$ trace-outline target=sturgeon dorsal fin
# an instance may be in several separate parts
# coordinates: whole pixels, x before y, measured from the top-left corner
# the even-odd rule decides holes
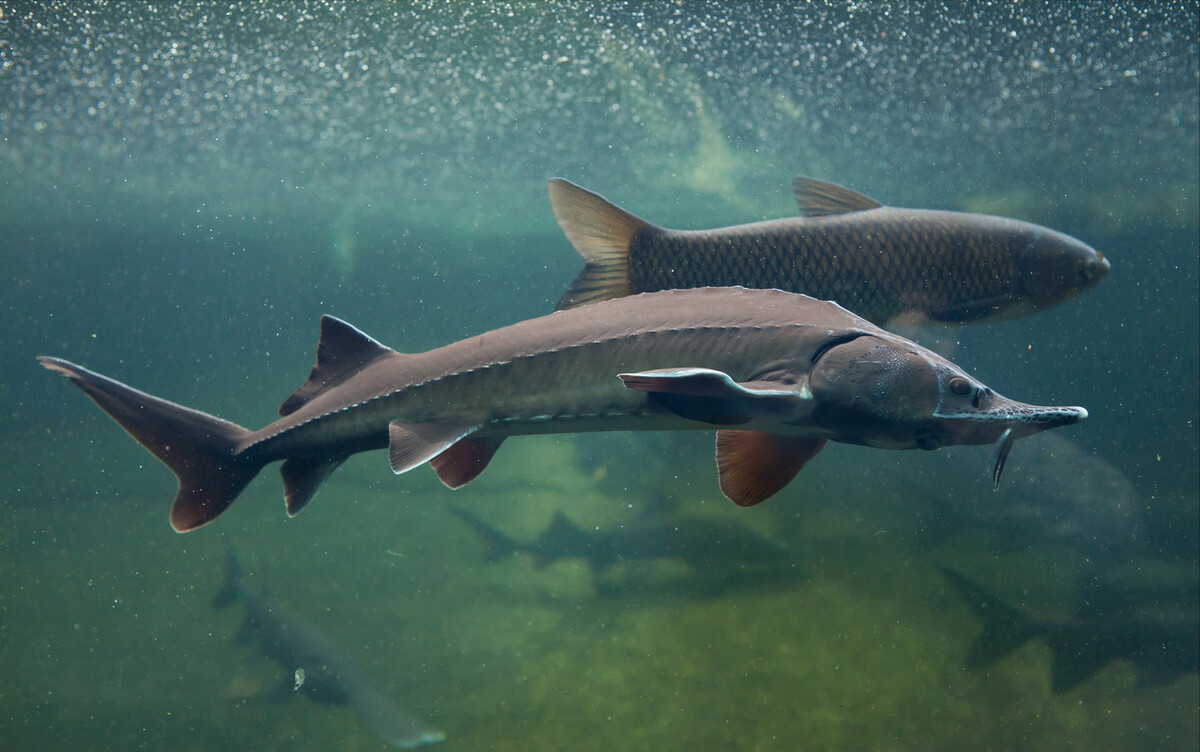
[[[348,375],[357,371],[372,361],[395,352],[349,324],[333,316],[325,315],[321,320],[316,363],[310,373],[308,380],[281,405],[278,413],[283,417],[294,412],[328,387],[340,382]]]
[[[793,190],[796,201],[802,216],[809,217],[843,214],[879,208],[883,205],[869,197],[835,184],[806,176],[799,176],[793,179]]]

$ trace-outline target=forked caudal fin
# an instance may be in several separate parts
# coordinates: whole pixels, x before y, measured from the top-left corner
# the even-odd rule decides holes
[[[644,231],[654,231],[659,229],[611,203],[602,197],[565,180],[556,178],[549,181],[548,192],[552,210],[561,229],[586,263],[585,269],[578,275],[556,306],[556,310],[568,309],[589,303],[629,295],[632,291],[629,276],[629,252],[635,236]]]
[[[158,398],[59,358],[38,356],[41,365],[70,379],[102,409],[140,443],[171,469],[178,478],[179,486],[170,517],[172,527],[179,532],[189,531],[209,523],[225,510],[261,469],[264,463],[237,455],[237,447],[252,432],[242,427],[208,414]]]

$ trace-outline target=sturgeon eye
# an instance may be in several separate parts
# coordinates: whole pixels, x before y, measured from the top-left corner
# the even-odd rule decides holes
[[[968,380],[960,377],[950,379],[949,386],[950,391],[955,395],[963,398],[972,392],[972,386]]]

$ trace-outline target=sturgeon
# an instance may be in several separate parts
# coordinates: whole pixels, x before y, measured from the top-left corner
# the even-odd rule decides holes
[[[405,749],[413,749],[445,740],[446,734],[400,707],[381,691],[353,658],[317,628],[298,617],[283,605],[248,587],[236,556],[226,548],[226,581],[214,600],[214,608],[222,609],[241,602],[246,608],[246,616],[237,637],[240,643],[256,643],[264,656],[275,661],[288,671],[284,692],[290,694],[301,691],[314,701],[333,706],[345,705],[354,709],[378,738],[390,745]]]
[[[1014,439],[1085,419],[1085,408],[1031,406],[1001,396],[937,354],[874,325],[833,303],[783,291],[709,287],[632,296],[524,321],[422,353],[400,354],[331,315],[322,319],[316,362],[307,381],[281,405],[279,419],[255,431],[150,395],[60,358],[38,356],[42,366],[64,375],[177,475],[179,484],[170,519],[175,531],[189,531],[211,522],[226,509],[265,465],[280,460],[287,512],[294,516],[312,499],[326,478],[352,454],[389,447],[391,469],[398,475],[428,462],[446,486],[458,489],[482,472],[504,440],[513,435],[620,430],[716,429],[719,488],[742,507],[759,503],[783,488],[828,441],[897,449],[996,443],[992,469],[997,481]]]
[[[683,231],[658,227],[580,187],[560,178],[549,181],[549,199],[558,224],[587,264],[557,305],[562,309],[613,297],[667,289],[731,285],[781,289],[833,300],[876,324],[965,324],[1010,319],[1061,304],[1100,283],[1111,266],[1104,256],[1076,238],[1039,225],[1008,218],[959,212],[890,207],[846,188],[810,177],[797,177],[792,186],[802,216],[705,230]]]

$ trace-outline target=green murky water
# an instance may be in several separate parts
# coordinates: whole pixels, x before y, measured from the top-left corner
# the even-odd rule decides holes
[[[390,697],[447,733],[444,750],[1196,749],[1200,690],[1195,667],[1163,685],[1140,689],[1134,664],[1113,660],[1070,691],[1052,692],[1052,650],[1036,639],[981,670],[964,665],[983,624],[936,568],[962,570],[1040,619],[1070,619],[1083,572],[1128,579],[1196,595],[1198,505],[1198,65],[1196,9],[1187,3],[947,8],[926,4],[777,6],[551,4],[160,4],[0,4],[0,259],[0,451],[0,746],[15,749],[382,749],[352,710],[276,696],[291,672],[236,644],[240,612],[212,610],[228,543],[258,582],[351,653]],[[182,537],[166,525],[173,477],[69,386],[36,367],[35,354],[61,355],[160,395],[254,427],[266,423],[311,367],[320,314],[337,314],[397,349],[417,351],[548,311],[580,266],[545,203],[545,179],[561,174],[664,226],[702,227],[790,215],[793,173],[829,178],[891,204],[1001,213],[1063,229],[1103,251],[1114,270],[1096,290],[1053,311],[1013,322],[917,334],[1004,394],[1042,404],[1085,404],[1092,418],[1060,433],[1071,449],[1019,443],[999,493],[986,488],[987,448],[914,454],[831,446],[778,497],[745,511],[720,498],[708,436],[573,436],[510,440],[480,479],[453,493],[423,469],[396,479],[381,452],[352,458],[297,519],[284,517],[278,476],[269,469],[216,524]],[[738,562],[625,561],[596,579],[581,557],[540,565],[526,554],[488,563],[482,541],[447,509],[452,503],[524,542],[538,537],[558,511],[592,532],[696,517],[750,531],[789,553],[782,573],[713,580]],[[1044,470],[1048,455],[1081,458]]]

